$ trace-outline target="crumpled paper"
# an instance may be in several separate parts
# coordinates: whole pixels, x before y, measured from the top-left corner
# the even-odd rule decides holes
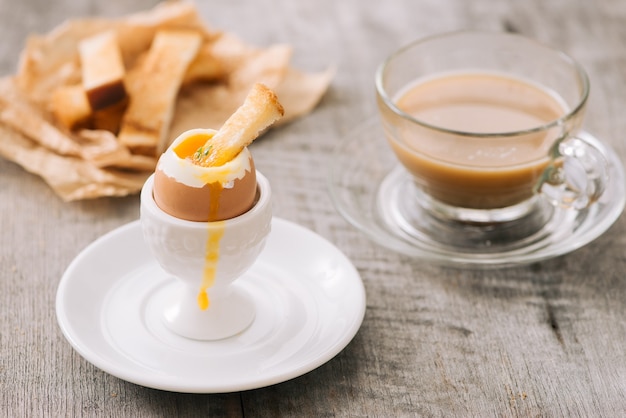
[[[20,165],[26,170],[42,177],[62,199],[68,201],[108,196],[122,196],[138,192],[147,178],[154,170],[158,156],[135,154],[117,141],[116,134],[107,130],[84,128],[70,129],[55,119],[50,104],[53,93],[58,87],[80,84],[81,74],[78,45],[82,39],[109,30],[116,30],[125,67],[131,68],[149,48],[156,31],[168,28],[199,30],[224,69],[224,76],[211,82],[199,82],[182,86],[177,98],[176,109],[170,129],[170,142],[186,130],[199,127],[218,129],[243,101],[251,86],[257,82],[263,83],[276,92],[285,110],[281,124],[307,114],[315,107],[330,85],[334,72],[332,68],[318,73],[307,73],[290,67],[292,48],[287,45],[275,45],[265,48],[247,45],[233,34],[209,29],[203,22],[194,5],[186,2],[162,3],[151,10],[116,19],[83,19],[67,21],[46,35],[33,35],[28,39],[16,74],[0,79],[0,155]]]

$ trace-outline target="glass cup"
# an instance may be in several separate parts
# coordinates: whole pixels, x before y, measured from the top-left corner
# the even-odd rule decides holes
[[[377,102],[386,138],[392,150],[413,179],[413,187],[401,197],[402,201],[393,215],[409,234],[436,234],[444,229],[450,233],[450,225],[469,225],[488,232],[487,240],[496,239],[498,229],[507,231],[507,240],[519,240],[537,231],[550,217],[554,206],[583,210],[593,204],[602,193],[608,180],[608,164],[602,152],[577,134],[581,127],[589,91],[588,77],[580,65],[563,53],[516,34],[481,32],[454,32],[417,41],[395,52],[381,64],[376,74]],[[430,226],[424,227],[424,220],[415,218],[416,212],[428,214]]]

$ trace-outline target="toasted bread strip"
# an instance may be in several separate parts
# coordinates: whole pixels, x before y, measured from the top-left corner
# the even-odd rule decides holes
[[[128,74],[127,81],[127,87],[130,98],[129,106],[123,118],[119,135],[119,139],[121,143],[138,152],[156,155],[164,150],[175,105],[176,97],[185,74],[189,65],[196,56],[201,43],[201,34],[197,32],[178,30],[162,30],[157,33],[145,59],[136,70]]]
[[[81,65],[82,81],[90,106],[94,110],[99,110],[115,104],[126,97],[126,90],[124,84],[125,70],[115,32],[110,30],[82,40],[79,44],[79,53]]]
[[[236,110],[213,137],[206,142],[203,147],[194,154],[194,161],[198,164],[204,166],[220,166],[231,160],[258,137],[260,133],[284,115],[284,110],[277,97],[272,91],[263,84],[257,83],[252,88],[241,107]]]
[[[90,117],[92,110],[82,85],[72,85],[68,86],[62,86],[58,88],[52,93],[50,105],[52,112],[56,119],[68,129],[73,129],[79,124],[85,121]]]
[[[121,120],[124,112],[128,104],[128,100],[124,99],[112,105],[100,110],[95,111],[91,109],[85,92],[82,85],[71,85],[67,86],[61,86],[54,91],[51,98],[50,109],[56,120],[70,130],[88,127],[95,129],[102,129],[107,130],[115,134],[119,131]]]

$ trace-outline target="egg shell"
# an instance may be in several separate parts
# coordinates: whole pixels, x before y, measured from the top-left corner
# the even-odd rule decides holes
[[[197,148],[213,135],[214,130],[191,130],[177,138],[161,157],[155,171],[153,195],[155,202],[160,209],[172,216],[185,220],[201,222],[214,222],[233,218],[246,212],[254,205],[257,194],[256,172],[253,159],[247,148],[232,160],[220,167],[202,167],[194,164],[182,154],[192,155]]]

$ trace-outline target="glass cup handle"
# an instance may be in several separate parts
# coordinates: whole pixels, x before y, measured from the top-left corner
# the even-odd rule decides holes
[[[539,192],[554,205],[566,208],[573,208],[579,210],[586,208],[599,199],[603,192],[608,181],[608,162],[601,150],[587,141],[578,137],[571,137],[559,142],[555,147],[551,163],[544,173],[538,188]]]

